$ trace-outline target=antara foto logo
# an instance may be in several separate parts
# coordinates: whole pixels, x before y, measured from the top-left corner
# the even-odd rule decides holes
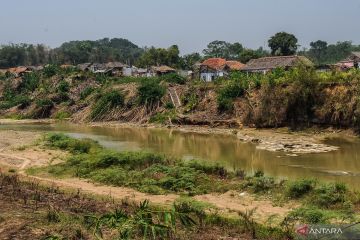
[[[296,229],[296,233],[297,233],[303,236],[307,236],[309,232],[309,226],[307,225],[303,225],[305,226],[302,226]]]

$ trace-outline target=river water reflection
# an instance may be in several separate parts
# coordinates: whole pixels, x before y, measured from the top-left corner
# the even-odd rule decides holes
[[[93,138],[106,147],[119,151],[128,150],[126,151],[146,150],[186,159],[201,159],[207,161],[224,165],[231,170],[243,169],[249,174],[259,170],[263,171],[267,175],[279,178],[296,179],[307,177],[308,178],[317,178],[327,181],[338,181],[347,183],[352,187],[360,190],[360,140],[354,139],[350,141],[338,138],[326,140],[326,143],[333,145],[339,146],[340,150],[328,153],[312,154],[308,154],[297,156],[288,156],[284,153],[278,152],[272,152],[257,149],[255,144],[238,141],[235,136],[219,135],[209,135],[193,133],[184,133],[174,130],[149,129],[141,128],[125,128],[91,127],[82,125],[68,124],[54,124],[50,125],[40,124],[25,124],[23,125],[0,125],[0,129],[7,129],[31,131],[52,132],[63,132],[78,138]]]

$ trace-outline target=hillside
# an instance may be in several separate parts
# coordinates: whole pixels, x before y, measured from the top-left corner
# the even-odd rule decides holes
[[[358,71],[318,73],[313,70],[299,68],[288,71],[279,71],[266,75],[257,75],[247,76],[240,73],[233,73],[229,79],[219,79],[212,83],[206,83],[196,80],[187,80],[174,74],[161,77],[147,78],[121,77],[110,77],[79,71],[75,69],[63,69],[50,65],[41,71],[28,73],[21,77],[1,76],[0,85],[0,117],[20,119],[27,118],[37,119],[46,118],[64,119],[68,118],[75,122],[114,121],[142,123],[180,124],[237,127],[244,125],[263,128],[288,126],[295,127],[317,125],[351,128],[357,129],[360,115],[359,94],[360,73]]]

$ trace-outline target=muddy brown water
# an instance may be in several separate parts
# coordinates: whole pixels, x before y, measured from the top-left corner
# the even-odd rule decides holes
[[[212,135],[193,133],[185,133],[174,130],[138,128],[124,128],[94,127],[64,123],[48,125],[44,124],[0,125],[0,130],[14,130],[48,132],[62,132],[77,138],[90,138],[96,140],[105,147],[119,151],[131,151],[144,150],[173,156],[186,159],[198,159],[214,163],[218,163],[225,166],[230,170],[244,170],[247,174],[251,174],[258,170],[262,171],[268,176],[272,176],[281,179],[290,179],[313,178],[319,179],[323,181],[332,181],[343,182],[347,184],[352,188],[360,190],[360,140],[355,138],[350,140],[343,138],[338,138],[328,139],[325,143],[340,147],[339,151],[335,151],[326,153],[304,154],[296,156],[289,156],[281,152],[273,152],[257,149],[256,144],[240,142],[235,136],[221,135]]]

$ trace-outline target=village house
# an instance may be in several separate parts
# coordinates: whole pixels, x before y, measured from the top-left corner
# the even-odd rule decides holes
[[[288,69],[296,66],[300,64],[303,64],[307,66],[313,66],[313,63],[307,58],[303,56],[275,56],[273,57],[266,57],[255,59],[250,60],[245,66],[242,70],[243,71],[251,73],[266,73],[278,68]]]
[[[79,70],[84,71],[90,71],[90,65],[91,67],[92,63],[81,63],[83,64],[78,64],[77,67]]]
[[[151,69],[152,76],[160,76],[171,73],[175,73],[176,71],[176,70],[168,66],[164,65],[162,66],[153,66]]]
[[[228,61],[224,59],[220,58],[210,58],[201,63],[199,71],[200,71],[200,79],[201,79],[207,82],[211,82],[212,81],[218,77],[223,77],[229,74],[230,71],[240,71],[245,65],[240,62],[236,61]]]
[[[344,70],[352,68],[360,68],[360,52],[351,52],[350,56],[344,60],[336,64],[336,66]]]
[[[28,67],[22,66],[18,66],[20,67],[9,68],[6,72],[16,77],[20,77],[27,73],[33,72],[31,71],[33,70]]]
[[[82,71],[89,71],[95,73],[99,73],[114,76],[131,76],[132,74],[132,69],[128,66],[120,62],[109,62],[107,63],[87,63],[79,64],[78,63],[77,68]]]

